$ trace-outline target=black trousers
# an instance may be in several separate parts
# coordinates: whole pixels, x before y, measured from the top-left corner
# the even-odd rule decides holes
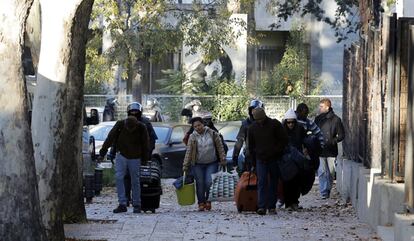
[[[293,204],[299,204],[300,191],[301,185],[301,179],[299,174],[289,181],[283,181],[284,197],[285,207],[288,207],[292,205]]]

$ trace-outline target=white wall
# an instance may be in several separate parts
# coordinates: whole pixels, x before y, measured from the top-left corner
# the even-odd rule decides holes
[[[234,26],[235,31],[241,31],[242,35],[237,38],[235,42],[235,46],[222,46],[228,55],[232,62],[234,74],[237,81],[242,81],[245,76],[246,70],[247,43],[247,32],[238,25]],[[195,69],[201,61],[202,56],[199,54],[195,54],[189,55],[185,54],[190,50],[187,46],[183,46],[183,60],[182,60],[184,71],[191,71]],[[237,18],[242,20],[247,23],[247,14],[233,14],[231,18]],[[208,73],[212,71],[213,68],[219,68],[219,63],[216,61],[210,66],[205,69]]]
[[[414,1],[412,0],[397,0],[396,3],[396,9],[398,18],[403,17],[414,17]]]
[[[344,45],[349,43],[356,38],[352,36],[350,40],[336,43],[335,33],[330,26],[324,23],[313,20],[308,16],[304,18],[293,16],[286,21],[288,22],[281,21],[281,27],[276,30],[279,31],[289,31],[295,23],[308,23],[308,28],[310,31],[309,41],[311,45],[311,55],[312,73],[320,76],[319,79],[323,81],[324,85],[328,87],[332,94],[342,94],[342,85],[338,85],[338,83],[342,83],[343,69],[343,55]],[[255,14],[256,20],[256,31],[269,31],[269,25],[277,22],[277,18],[268,13],[266,6],[269,0],[260,0],[255,2],[256,8]],[[322,5],[327,15],[333,19],[335,16],[336,2],[326,0]]]
[[[349,39],[337,43],[337,37],[335,37],[335,31],[328,24],[314,20],[312,20],[308,26],[310,30],[311,56],[312,73],[319,75],[319,80],[323,82],[323,84],[329,92],[324,92],[327,94],[342,94],[343,64],[343,56],[344,46],[349,44],[356,39],[357,35],[353,34]],[[323,8],[328,17],[333,19],[335,14],[335,10],[337,6],[334,1],[324,1]]]
[[[269,26],[273,23],[278,23],[277,18],[269,13],[266,6],[268,2],[268,0],[257,0],[259,1],[255,1],[255,12],[256,30],[259,31],[268,31],[270,30]],[[286,22],[282,20],[280,23],[281,24],[279,28],[276,30],[281,31],[289,31],[291,28],[292,20],[290,17]]]

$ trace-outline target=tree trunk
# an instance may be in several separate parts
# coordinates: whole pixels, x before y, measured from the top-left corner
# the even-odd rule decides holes
[[[64,119],[64,134],[65,138],[62,144],[62,154],[59,159],[62,160],[63,168],[63,216],[65,222],[81,222],[86,221],[86,215],[84,203],[82,183],[83,176],[82,153],[82,129],[83,123],[82,119],[83,111],[83,105],[85,62],[86,47],[88,26],[92,9],[93,0],[84,0],[78,8],[75,16],[74,25],[71,30],[73,38],[72,40],[72,49],[67,80],[67,85],[66,108]]]
[[[2,0],[0,4],[0,15],[3,19],[0,23],[0,58],[3,62],[0,66],[0,107],[1,111],[0,120],[0,161],[1,165],[0,172],[0,236],[3,241],[38,240],[42,241],[46,239],[45,231],[41,221],[38,191],[36,177],[35,164],[27,110],[28,110],[27,100],[25,96],[25,84],[22,65],[23,46],[24,38],[25,22],[29,13],[29,9],[33,1],[29,0]]]
[[[87,24],[88,24],[93,0],[68,0],[63,2],[52,0],[40,0],[42,16],[42,37],[37,80],[38,84],[34,102],[32,129],[35,152],[36,169],[39,177],[39,193],[43,222],[46,228],[49,240],[64,240],[64,234],[62,218],[63,212],[63,197],[69,190],[63,191],[63,172],[66,179],[66,168],[76,170],[72,176],[64,181],[67,185],[71,185],[75,202],[79,202],[78,205],[84,205],[79,196],[81,192],[79,159],[80,155],[80,141],[82,121],[81,117],[83,88],[84,60]],[[81,214],[84,220],[84,206],[75,206]],[[72,163],[67,165],[66,161]]]

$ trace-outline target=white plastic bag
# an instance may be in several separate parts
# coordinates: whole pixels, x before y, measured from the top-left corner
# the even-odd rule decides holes
[[[224,170],[222,168],[219,172],[212,174],[212,184],[210,188],[209,199],[209,201],[220,201],[218,202],[233,201],[234,199],[234,194],[237,183],[239,178],[237,173],[238,172],[234,171],[231,173],[227,172],[225,167]]]

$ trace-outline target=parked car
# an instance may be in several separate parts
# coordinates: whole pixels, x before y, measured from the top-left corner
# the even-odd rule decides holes
[[[155,148],[152,155],[152,161],[158,162],[162,168],[162,177],[167,178],[176,178],[182,175],[182,165],[186,149],[185,145],[182,141],[185,134],[190,128],[190,125],[178,123],[171,123],[153,122],[152,124],[156,133],[158,138],[156,141]],[[95,139],[96,150],[97,154],[102,146],[109,132],[115,124],[115,120],[110,122],[103,122],[89,130]]]
[[[222,122],[215,124],[215,125],[218,130],[222,135],[224,140],[228,146],[229,149],[226,156],[227,167],[231,170],[233,164],[232,155],[233,157],[234,146],[237,140],[237,135],[239,131],[241,125],[241,121],[230,121],[228,122]],[[241,169],[244,163],[244,159],[243,148],[242,146],[238,159],[238,165],[239,169]]]

